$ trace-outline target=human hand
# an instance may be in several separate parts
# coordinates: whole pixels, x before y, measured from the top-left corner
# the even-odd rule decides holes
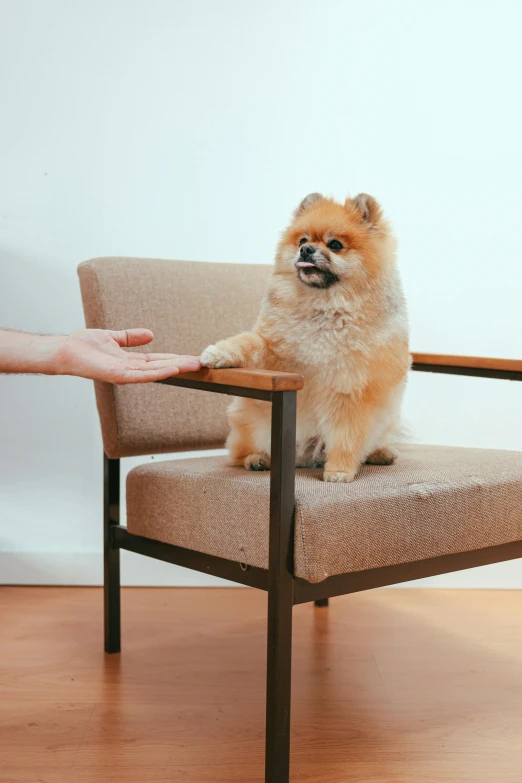
[[[148,344],[153,340],[153,333],[147,329],[136,328],[119,331],[92,329],[84,329],[65,337],[53,338],[61,342],[56,345],[52,362],[54,374],[73,375],[118,384],[141,383],[161,380],[179,373],[199,370],[201,366],[199,359],[194,356],[171,354],[127,352],[124,348]]]

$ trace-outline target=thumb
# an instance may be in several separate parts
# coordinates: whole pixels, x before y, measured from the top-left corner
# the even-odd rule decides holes
[[[121,347],[130,347],[144,345],[150,343],[153,339],[153,334],[150,330],[143,328],[134,328],[125,330],[111,332],[112,336]]]

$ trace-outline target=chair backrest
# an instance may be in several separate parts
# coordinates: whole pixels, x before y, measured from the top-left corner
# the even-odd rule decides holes
[[[269,265],[193,262],[130,258],[99,258],[80,264],[78,270],[87,327],[118,330],[133,327],[150,328],[155,336],[152,344],[138,350],[199,355],[208,344],[251,328],[255,322],[271,270]],[[141,384],[122,386],[96,382],[95,387],[105,453],[112,458],[197,449],[222,447],[227,434],[226,407],[230,400],[227,396],[155,384]]]

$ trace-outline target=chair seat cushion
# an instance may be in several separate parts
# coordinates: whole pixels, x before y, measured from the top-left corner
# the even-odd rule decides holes
[[[394,466],[365,466],[352,484],[323,483],[320,470],[296,470],[294,575],[315,583],[329,576],[476,549],[522,539],[522,456],[521,452],[405,444]],[[159,462],[135,467],[127,476],[127,525],[132,533],[261,568],[268,568],[269,474],[227,466],[227,457],[203,457]]]

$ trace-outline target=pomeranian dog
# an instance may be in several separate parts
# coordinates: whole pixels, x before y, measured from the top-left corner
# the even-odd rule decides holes
[[[302,201],[278,244],[273,274],[254,329],[206,347],[201,357],[202,365],[213,368],[243,367],[300,373],[304,378],[304,389],[297,394],[297,467],[324,467],[323,480],[333,482],[352,482],[362,463],[389,465],[397,458],[389,444],[399,420],[401,403],[410,362],[406,306],[396,265],[396,241],[377,201],[364,193],[340,203],[313,192]],[[268,402],[236,397],[228,410],[231,431],[227,443],[233,464],[256,470],[270,469],[271,406]]]

